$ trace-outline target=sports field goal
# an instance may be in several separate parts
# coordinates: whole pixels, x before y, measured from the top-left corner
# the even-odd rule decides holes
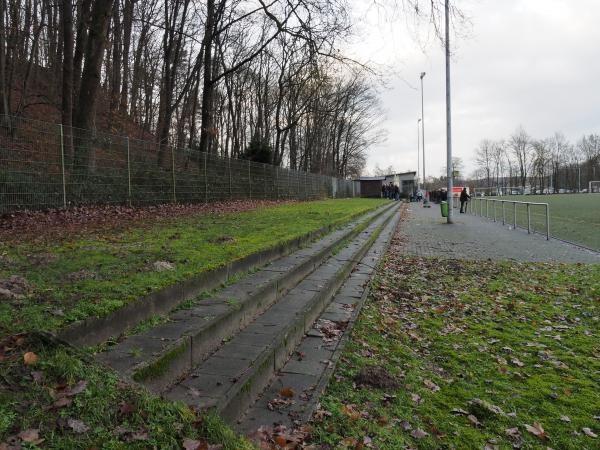
[[[491,197],[500,196],[515,195],[519,195],[523,194],[523,188],[519,186],[520,187],[500,186],[495,187],[478,187],[473,189],[474,196],[479,197]]]
[[[597,181],[590,181],[589,183],[589,187],[588,192],[591,193],[600,193],[600,180],[595,180]]]

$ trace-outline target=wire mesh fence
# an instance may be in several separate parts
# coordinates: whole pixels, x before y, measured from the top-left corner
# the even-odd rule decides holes
[[[161,145],[156,142],[79,129],[23,118],[0,116],[0,214],[23,209],[41,209],[96,204],[117,204],[144,205],[174,202],[205,202],[235,199],[312,199],[330,197],[351,197],[359,195],[359,188],[354,182],[317,174],[292,170],[246,160],[227,158],[183,148]]]

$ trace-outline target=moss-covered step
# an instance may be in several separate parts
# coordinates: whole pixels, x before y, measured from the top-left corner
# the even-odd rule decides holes
[[[283,298],[199,365],[193,368],[189,375],[164,393],[165,398],[182,401],[202,409],[215,409],[228,421],[233,423],[268,385],[275,372],[283,366],[291,353],[357,264],[362,259],[386,224],[397,214],[397,207],[393,207],[372,222],[353,239],[286,294]]]

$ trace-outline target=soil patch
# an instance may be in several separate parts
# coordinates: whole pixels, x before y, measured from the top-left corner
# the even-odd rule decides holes
[[[363,369],[353,378],[357,385],[370,386],[383,389],[397,389],[400,384],[398,379],[390,374],[386,369],[378,366],[370,366]]]

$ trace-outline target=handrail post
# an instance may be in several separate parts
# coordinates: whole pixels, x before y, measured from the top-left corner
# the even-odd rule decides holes
[[[486,199],[486,218],[489,218],[489,199]]]
[[[549,204],[546,204],[546,222],[547,240],[550,240],[550,223],[549,208]]]
[[[64,144],[64,137],[63,126],[64,125],[60,124],[61,149],[61,162],[62,180],[63,202],[63,208],[67,208],[66,191],[66,182],[65,167]]]
[[[497,201],[494,200],[493,206],[494,218],[494,222],[498,221],[497,220],[496,207]]]
[[[506,202],[502,201],[502,224],[505,225],[505,203]]]
[[[516,231],[517,225],[517,203],[515,202],[513,202],[513,226]]]
[[[531,234],[531,220],[530,207],[530,203],[526,203],[527,207],[527,225],[528,233]]]

